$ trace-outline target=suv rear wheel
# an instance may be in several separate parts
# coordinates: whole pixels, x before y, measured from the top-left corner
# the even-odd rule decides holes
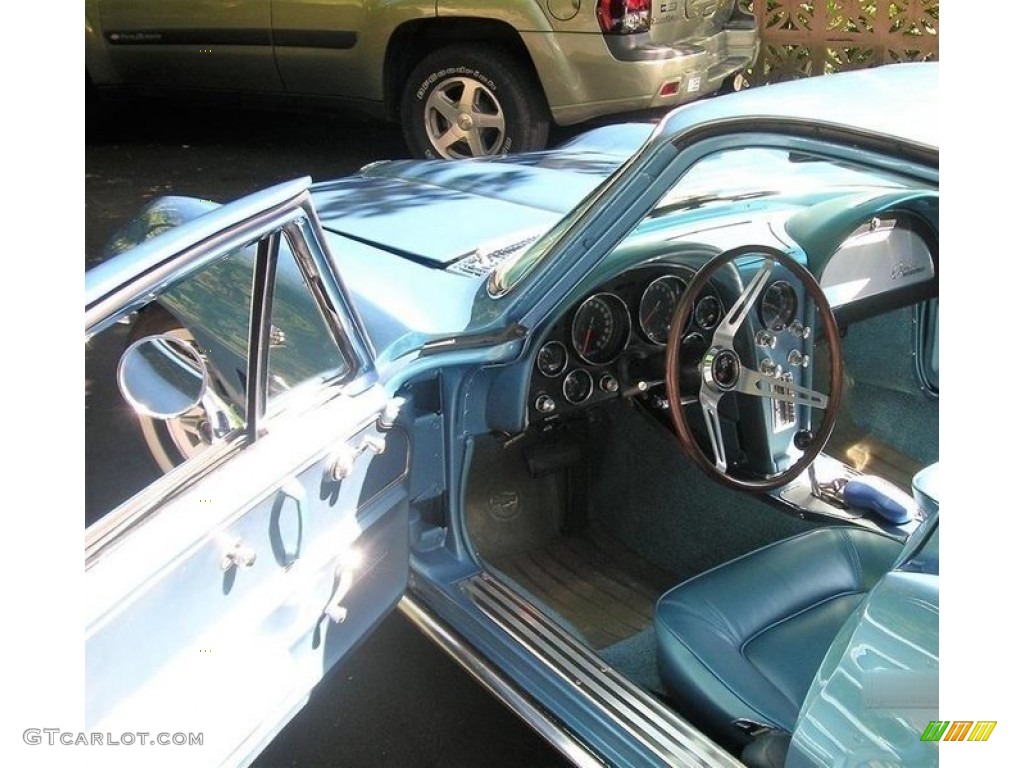
[[[549,127],[548,110],[534,76],[518,61],[501,50],[491,50],[481,46],[453,45],[438,50],[425,58],[413,69],[404,89],[401,106],[401,117],[406,140],[414,155],[432,158],[455,159],[543,149],[546,145]]]

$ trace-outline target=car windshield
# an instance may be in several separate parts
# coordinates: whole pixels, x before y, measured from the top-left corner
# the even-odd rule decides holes
[[[912,183],[901,176],[819,155],[767,147],[747,147],[716,152],[701,160],[676,182],[647,215],[646,219],[661,217],[677,211],[767,197],[811,196],[818,192],[833,192],[842,187],[907,188]],[[607,189],[614,184],[629,165],[628,162],[595,190],[551,229],[527,248],[501,265],[493,276],[492,293],[502,295],[511,290],[532,268],[546,257],[561,238]]]

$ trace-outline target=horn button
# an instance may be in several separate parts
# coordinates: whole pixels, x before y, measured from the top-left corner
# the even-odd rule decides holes
[[[741,364],[738,356],[732,349],[710,349],[704,359],[704,377],[706,382],[720,390],[725,391],[733,389],[738,382],[741,369]]]

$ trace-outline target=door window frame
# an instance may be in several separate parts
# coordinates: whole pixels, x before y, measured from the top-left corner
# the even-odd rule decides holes
[[[122,318],[150,303],[174,282],[239,249],[256,243],[247,358],[246,428],[243,433],[214,446],[171,470],[96,520],[85,532],[85,553],[87,570],[110,547],[193,484],[266,434],[269,424],[285,415],[266,411],[267,362],[274,277],[281,236],[286,237],[306,285],[347,365],[342,375],[326,381],[308,397],[310,407],[343,392],[354,394],[364,390],[375,380],[369,339],[353,310],[353,304],[331,266],[331,261],[308,190],[304,189],[298,195],[223,226],[135,273],[85,306],[86,341]],[[172,230],[153,239],[173,243],[181,233]],[[228,213],[223,208],[206,216]],[[124,261],[132,265],[131,253]],[[307,410],[300,402],[298,411]]]

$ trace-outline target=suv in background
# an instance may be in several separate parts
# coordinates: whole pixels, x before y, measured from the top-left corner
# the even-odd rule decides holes
[[[457,158],[533,150],[545,147],[550,123],[570,125],[603,115],[676,105],[715,92],[750,65],[759,49],[755,19],[733,0],[453,0],[243,0],[239,2],[203,2],[199,0],[86,0],[86,86],[91,95],[121,86],[153,91],[232,93],[342,103],[400,123],[414,156]]]

